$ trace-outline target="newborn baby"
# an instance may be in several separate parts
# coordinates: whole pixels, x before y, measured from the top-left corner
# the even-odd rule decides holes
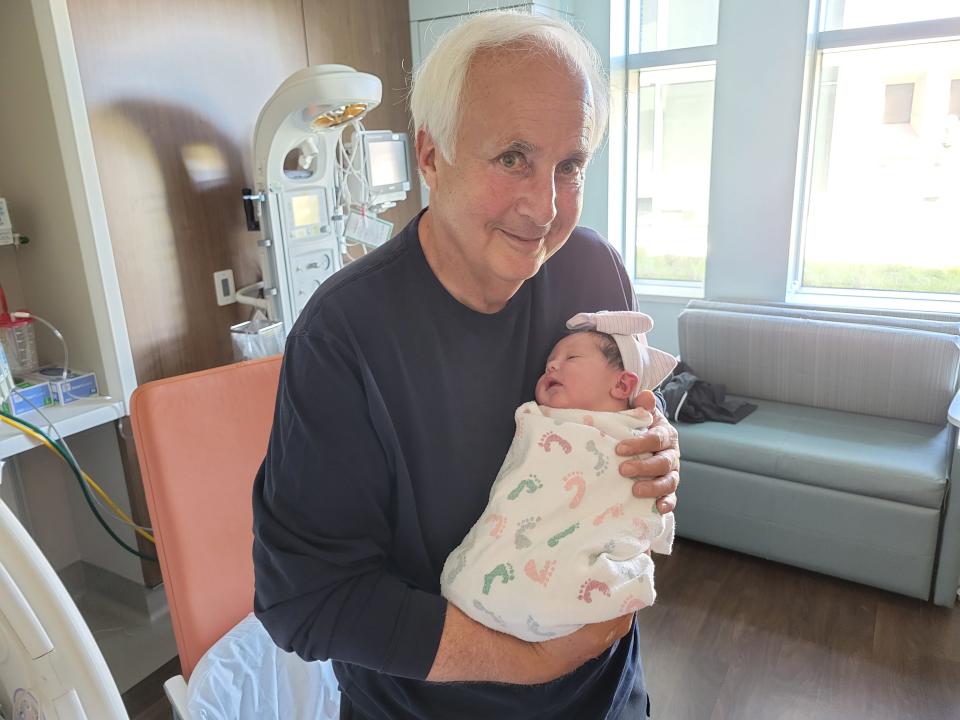
[[[489,627],[534,642],[570,634],[585,624],[609,620],[649,605],[655,600],[654,566],[648,552],[670,553],[673,539],[673,514],[659,515],[654,501],[633,498],[632,483],[618,473],[617,442],[643,432],[653,421],[652,395],[646,394],[648,407],[633,406],[641,390],[655,388],[677,364],[674,357],[648,346],[644,334],[654,327],[650,317],[638,312],[602,312],[577,315],[566,324],[573,331],[555,345],[535,389],[536,402],[527,402],[516,411],[516,430],[512,444],[493,485],[487,507],[461,544],[447,558],[441,578],[441,594],[473,619]]]

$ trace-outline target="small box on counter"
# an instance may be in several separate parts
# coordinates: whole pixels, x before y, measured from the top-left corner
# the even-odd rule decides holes
[[[37,409],[41,410],[54,404],[53,394],[50,384],[44,381],[40,382],[28,380],[22,380],[14,384],[14,390],[0,406],[4,412],[18,417]]]
[[[44,382],[49,383],[54,400],[61,405],[65,405],[76,400],[87,398],[98,394],[96,375],[92,372],[76,370],[68,370],[64,379],[63,368],[59,367],[48,366],[26,375],[22,379],[35,382]]]

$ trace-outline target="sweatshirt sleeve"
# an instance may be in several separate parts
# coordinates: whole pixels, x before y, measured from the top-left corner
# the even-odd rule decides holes
[[[267,452],[254,486],[253,508],[254,530],[255,611],[277,645],[308,660],[334,659],[390,674],[423,680],[432,666],[444,624],[446,601],[438,595],[422,591],[388,570],[392,538],[391,504],[394,475],[388,443],[383,442],[384,424],[390,421],[368,369],[339,339],[294,333],[288,341],[281,375],[273,426]]]

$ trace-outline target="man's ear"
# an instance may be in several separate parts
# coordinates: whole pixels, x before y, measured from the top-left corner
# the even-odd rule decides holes
[[[421,129],[417,132],[416,143],[416,157],[419,171],[423,180],[432,192],[436,190],[437,170],[436,166],[438,154],[438,150],[431,135],[425,129]]]
[[[639,383],[639,378],[637,374],[629,371],[622,371],[618,377],[616,382],[611,391],[611,395],[618,400],[625,400],[630,398]]]

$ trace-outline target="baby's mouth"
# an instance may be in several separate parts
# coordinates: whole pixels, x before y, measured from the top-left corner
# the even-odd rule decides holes
[[[555,379],[549,379],[547,385],[547,390],[553,389],[555,387],[560,386],[563,384],[561,382]]]

